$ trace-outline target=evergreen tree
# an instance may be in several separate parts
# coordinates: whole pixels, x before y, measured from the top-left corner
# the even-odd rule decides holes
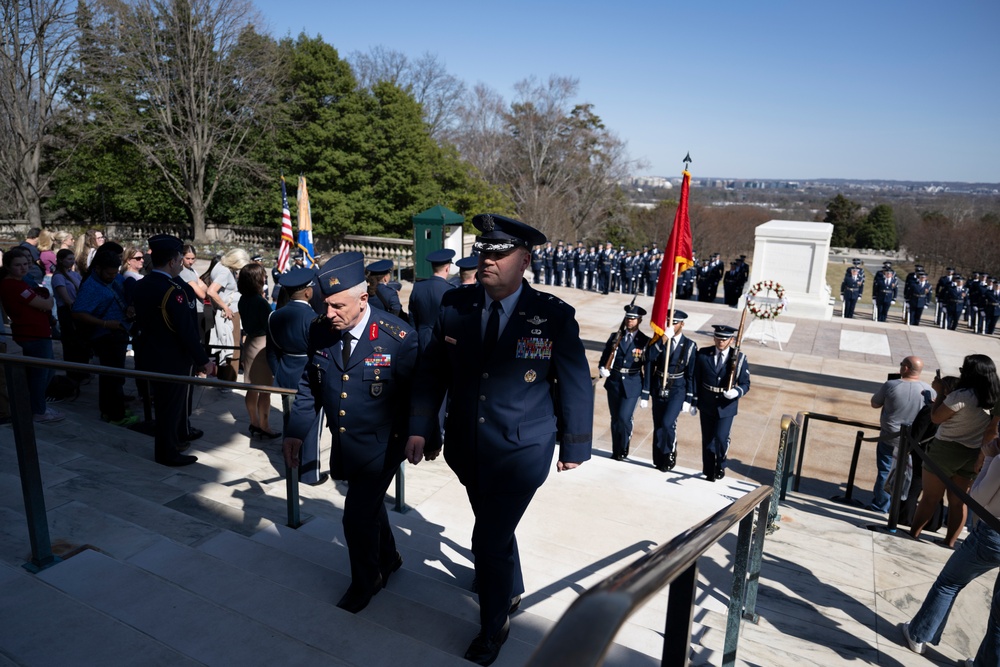
[[[826,215],[823,221],[834,224],[831,245],[837,247],[855,247],[858,221],[861,205],[847,198],[839,193],[835,198],[827,203]]]
[[[893,210],[889,204],[879,204],[872,209],[863,223],[859,226],[854,247],[884,250],[893,250],[898,249],[898,239]]]

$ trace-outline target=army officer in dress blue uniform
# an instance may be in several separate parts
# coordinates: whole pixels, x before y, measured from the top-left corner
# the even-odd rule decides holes
[[[625,305],[624,330],[611,335],[601,355],[602,362],[608,365],[599,367],[599,374],[606,379],[604,386],[607,392],[609,411],[611,417],[612,455],[613,460],[622,460],[628,456],[633,424],[633,414],[641,394],[649,391],[643,366],[643,353],[649,341],[649,337],[638,328],[646,311],[637,305]]]
[[[429,343],[440,307],[442,296],[456,287],[448,281],[448,277],[452,261],[455,255],[455,251],[450,249],[442,249],[428,253],[425,259],[432,264],[433,274],[430,278],[414,283],[409,300],[409,309],[412,325],[417,331],[421,351],[425,350]]]
[[[538,487],[544,482],[552,462],[556,441],[560,442],[557,471],[570,470],[591,457],[594,391],[574,309],[556,297],[536,291],[522,278],[531,260],[530,249],[545,242],[545,235],[529,226],[501,215],[477,215],[472,222],[481,232],[474,245],[480,250],[479,285],[446,293],[431,341],[419,364],[423,391],[414,395],[413,434],[428,437],[437,429],[437,411],[443,396],[448,393],[445,458],[465,486],[476,518],[472,539],[480,607],[481,631],[469,647],[466,658],[483,666],[493,662],[509,632],[509,616],[519,603],[523,582],[514,530]],[[424,453],[416,437],[408,451],[411,463]],[[428,459],[437,454],[428,448]]]
[[[750,377],[746,356],[739,351],[734,359],[729,348],[736,331],[734,327],[724,325],[712,325],[715,330],[712,347],[702,348],[697,351],[695,365],[696,399],[695,408],[699,410],[702,435],[703,473],[710,482],[725,477],[725,464],[733,421],[738,411],[738,401],[750,390]],[[727,381],[735,364],[734,382],[730,389]]]
[[[284,305],[272,312],[268,319],[266,333],[267,341],[265,349],[267,362],[273,374],[275,386],[292,389],[297,389],[308,359],[309,330],[317,316],[310,303],[313,297],[313,288],[316,272],[313,268],[298,267],[278,276],[278,282],[283,293],[287,298]],[[320,471],[319,461],[322,420],[318,420],[314,428],[305,439],[300,454],[299,479],[304,483],[315,485],[325,482],[328,476]],[[291,404],[295,400],[293,396],[282,395],[283,419],[284,428],[287,428]]]
[[[186,292],[175,280],[183,267],[183,244],[180,239],[167,235],[158,235],[148,239],[153,270],[142,280],[137,282],[134,294],[134,303],[139,334],[137,345],[143,353],[139,355],[139,370],[190,377],[193,368],[210,376],[215,374],[215,365],[209,358],[202,344],[194,301],[189,300]],[[179,453],[184,446],[182,439],[187,432],[187,403],[188,387],[179,383],[150,381],[156,418],[156,430],[154,441],[156,462],[168,466],[182,466],[197,462],[197,457]]]
[[[678,417],[682,411],[694,414],[696,384],[694,374],[697,345],[681,333],[687,317],[686,312],[674,310],[671,329],[667,331],[670,337],[661,337],[646,350],[645,374],[648,381],[642,392],[642,407],[645,408],[651,394],[653,402],[653,464],[659,471],[666,472],[675,468],[677,444],[676,431]],[[669,367],[664,368],[669,345]]]
[[[317,281],[327,307],[327,316],[314,322],[310,329],[309,356],[292,408],[283,446],[286,463],[293,468],[299,466],[301,442],[316,420],[321,405],[332,434],[330,469],[333,478],[348,481],[343,520],[344,532],[350,558],[352,583],[336,606],[353,613],[363,610],[403,562],[396,549],[384,502],[385,492],[403,458],[410,408],[410,396],[418,350],[417,340],[412,328],[397,318],[369,307],[362,253],[350,252],[334,256],[319,270]]]

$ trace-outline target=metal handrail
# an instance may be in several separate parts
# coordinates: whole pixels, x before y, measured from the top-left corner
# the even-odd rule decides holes
[[[806,447],[809,420],[822,421],[866,429],[881,430],[879,425],[817,413],[807,412],[798,412],[797,421],[801,422],[801,436],[798,449],[798,458],[793,487],[793,491],[799,492]],[[795,456],[794,445],[789,451],[789,455],[787,459],[786,475]],[[781,499],[785,499],[785,490],[782,488]]]
[[[10,391],[15,387],[27,387],[27,367],[75,371],[199,386],[259,391],[289,395],[297,394],[296,390],[283,388],[134,370],[29,357],[20,355],[0,354],[0,363],[3,367],[8,389],[10,411],[32,558],[23,567],[35,573],[60,561],[53,553],[50,541],[35,431],[29,396],[23,391]],[[289,525],[296,528],[299,524],[298,477],[286,469],[287,504]]]
[[[662,659],[662,665],[688,665],[690,650],[691,626],[697,586],[697,560],[710,548],[722,539],[734,525],[739,524],[733,583],[729,606],[723,666],[735,664],[740,618],[746,618],[756,622],[755,606],[767,516],[773,490],[771,486],[762,486],[744,496],[598,584],[578,597],[539,645],[527,663],[528,667],[584,667],[601,665],[619,629],[634,612],[664,586],[670,585]]]

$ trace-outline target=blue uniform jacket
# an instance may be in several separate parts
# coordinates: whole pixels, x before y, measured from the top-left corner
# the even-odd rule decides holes
[[[626,344],[624,333],[621,342],[616,352],[610,368],[611,374],[606,380],[604,385],[607,390],[617,390],[624,398],[633,398],[638,397],[642,391],[648,394],[646,377],[643,366],[643,353],[649,341],[648,335],[638,330],[634,334],[633,340]],[[600,360],[607,359],[611,352],[617,332],[608,339]]]
[[[403,452],[408,433],[408,419],[413,378],[418,353],[417,337],[406,323],[388,314],[375,310],[370,315],[366,334],[357,342],[346,369],[342,367],[340,348],[341,332],[331,329],[326,318],[320,318],[311,325],[309,336],[309,359],[298,386],[298,395],[292,405],[285,437],[303,439],[316,418],[318,401],[322,402],[327,423],[332,433],[331,476],[337,479],[347,479],[357,474],[378,475],[389,467],[395,468],[403,459]]]
[[[681,334],[671,344],[669,376],[665,384],[672,394],[677,391],[683,391],[685,396],[684,402],[695,404],[696,385],[695,380],[695,358],[698,348],[694,342]],[[663,371],[666,339],[661,338],[654,344],[646,349],[645,376],[647,380],[642,392],[642,400],[648,400],[651,392],[658,394]]]
[[[188,375],[192,366],[201,367],[209,361],[198,329],[195,303],[189,299],[184,289],[164,273],[152,270],[143,280],[137,282],[134,293],[136,317],[136,322],[139,332],[136,342],[138,353],[137,359],[139,370],[182,375]]]
[[[433,330],[444,294],[456,287],[440,276],[434,276],[413,285],[408,306],[412,325],[416,329],[419,340],[419,346],[421,351],[425,350],[430,342]]]
[[[911,308],[924,308],[930,303],[932,290],[933,289],[930,283],[926,281],[922,285],[918,282],[914,282],[911,287],[911,291],[909,299]]]
[[[420,377],[427,390],[414,394],[412,432],[431,439],[438,426],[437,415],[446,390],[448,396],[444,451],[446,460],[464,485],[474,490],[522,493],[541,486],[549,471],[557,438],[561,444],[559,461],[580,463],[591,457],[594,394],[589,367],[572,307],[551,295],[538,292],[522,280],[522,291],[513,314],[498,339],[491,359],[484,358],[482,346],[482,314],[486,296],[482,285],[452,291],[445,295],[429,347],[421,357]]]
[[[402,305],[396,290],[383,283],[376,284],[376,295],[369,299],[369,304],[373,307],[380,310],[388,312],[393,315],[399,317],[402,310]]]
[[[739,390],[739,396],[732,399],[725,398],[722,393],[725,387],[732,351],[721,369],[717,371],[715,365],[715,345],[698,349],[695,358],[696,407],[707,414],[713,414],[719,418],[735,416],[738,412],[738,401],[750,390],[750,378],[746,355],[738,352],[736,381],[733,387]]]
[[[308,347],[310,326],[318,317],[307,301],[291,301],[283,307],[273,312],[268,319],[266,334],[266,357],[268,365],[274,377],[275,386],[292,389],[297,388],[308,359]]]

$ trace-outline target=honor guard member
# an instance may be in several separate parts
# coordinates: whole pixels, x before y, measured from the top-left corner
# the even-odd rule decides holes
[[[615,254],[612,243],[609,241],[605,243],[605,248],[598,253],[598,273],[599,291],[605,295],[609,294],[611,281],[612,265],[615,259]]]
[[[300,267],[279,275],[279,285],[288,299],[268,317],[265,352],[268,365],[273,375],[275,387],[297,389],[308,359],[309,328],[318,317],[311,304],[316,273],[315,269]],[[299,478],[301,482],[313,485],[321,484],[328,479],[328,475],[319,471],[320,441],[323,426],[321,418],[304,439],[300,453]],[[287,430],[293,396],[282,395],[283,431]]]
[[[564,243],[560,240],[558,243],[553,255],[554,277],[554,286],[562,286],[564,277],[566,274],[566,270],[568,255]]]
[[[421,351],[426,348],[430,340],[432,332],[440,307],[442,296],[456,287],[448,281],[448,277],[452,261],[455,255],[455,251],[450,249],[440,249],[427,254],[425,260],[431,263],[434,274],[429,278],[413,285],[409,300],[409,311],[412,324],[417,331]]]
[[[942,321],[945,317],[945,305],[947,294],[950,290],[955,272],[954,267],[947,267],[944,275],[940,277],[935,286],[934,296],[937,307],[937,311],[935,321],[935,325],[942,325]]]
[[[698,291],[698,296],[697,300],[700,302],[710,302],[710,293],[711,269],[708,259],[702,259],[698,270],[696,282]]]
[[[730,270],[723,276],[724,300],[725,304],[731,307],[736,307],[742,294],[741,290],[742,286],[741,279],[742,274],[739,266],[739,262],[735,260],[730,263]]]
[[[895,276],[892,268],[884,268],[882,272],[876,278],[873,282],[873,292],[872,296],[877,310],[877,320],[880,322],[885,322],[890,308],[895,302],[898,292],[898,280]]]
[[[946,327],[950,330],[956,330],[959,321],[967,304],[967,293],[964,278],[957,273],[953,278],[951,285],[945,293],[943,300],[946,320]]]
[[[136,324],[139,330],[137,345],[144,353],[139,356],[139,370],[189,377],[193,369],[210,376],[215,374],[215,365],[209,358],[202,344],[194,304],[176,281],[183,266],[183,244],[180,239],[167,235],[158,235],[148,239],[153,269],[143,280],[136,282],[135,294]],[[184,440],[188,430],[186,410],[188,387],[181,383],[150,381],[157,425],[154,440],[155,462],[168,466],[184,466],[197,462],[197,457],[180,453],[187,446]]]
[[[354,614],[362,610],[402,564],[385,510],[385,492],[404,457],[413,378],[418,352],[417,337],[408,324],[390,314],[369,308],[363,256],[359,251],[335,255],[318,272],[317,281],[327,308],[326,317],[316,320],[310,328],[307,362],[292,409],[282,448],[287,466],[299,467],[302,440],[316,421],[320,405],[332,434],[330,466],[332,478],[348,481],[342,522],[351,565],[351,584],[336,606]]]
[[[921,270],[916,275],[915,281],[910,288],[909,306],[910,326],[919,326],[924,308],[929,304],[931,299],[932,287],[926,278],[926,273]]]
[[[661,270],[663,258],[658,249],[654,248],[650,250],[650,255],[646,267],[646,274],[647,296],[654,296],[658,280],[659,274]]]
[[[653,408],[653,465],[664,473],[675,468],[677,446],[676,427],[679,414],[683,411],[695,415],[695,360],[697,347],[695,343],[683,335],[682,330],[688,314],[678,310],[674,312],[671,328],[667,330],[668,335],[660,338],[647,349],[645,365],[647,384],[643,389],[642,400],[643,409],[652,394]],[[667,375],[664,380],[664,374],[669,345],[669,365],[666,369]]]
[[[696,401],[695,408],[699,410],[702,436],[703,473],[710,482],[725,477],[725,466],[733,421],[738,411],[738,401],[750,390],[750,377],[746,356],[740,351],[734,359],[729,347],[738,330],[728,325],[714,325],[713,347],[702,348],[697,351],[695,363]],[[733,386],[727,390],[728,378],[731,374],[734,379]]]
[[[863,282],[859,276],[859,267],[853,266],[848,269],[848,273],[843,280],[841,287],[841,299],[843,303],[843,317],[849,319],[853,318],[857,302],[861,295],[863,288]]]
[[[620,461],[628,456],[633,426],[633,414],[641,395],[647,395],[647,384],[643,366],[643,353],[649,341],[648,336],[638,329],[646,310],[637,306],[625,305],[624,331],[613,333],[607,342],[601,357],[610,367],[599,367],[599,374],[606,379],[604,385],[607,392],[609,412],[611,418],[612,458]]]
[[[599,255],[595,246],[591,246],[586,258],[587,276],[587,290],[596,292],[598,284],[598,265]]]
[[[994,335],[997,322],[1000,317],[1000,285],[996,279],[990,278],[988,289],[983,294],[983,303],[985,323],[985,333],[989,335]]]
[[[619,273],[621,292],[625,294],[630,294],[634,293],[633,285],[634,277],[633,270],[634,260],[631,250],[621,252],[619,258]]]
[[[862,294],[865,280],[865,274],[862,261],[856,258],[852,260],[852,266],[847,268],[845,271],[845,279],[851,275],[851,270],[857,268],[859,273],[857,275],[860,280],[861,287],[862,289]]]
[[[551,242],[547,242],[542,254],[543,258],[543,265],[545,273],[545,285],[551,285],[553,280],[554,266],[554,257],[555,251]]]
[[[570,470],[591,457],[594,394],[589,367],[573,308],[556,297],[536,291],[522,279],[530,260],[530,248],[545,242],[544,234],[521,222],[498,215],[476,215],[472,222],[481,233],[475,241],[480,250],[479,287],[452,291],[444,296],[434,337],[420,361],[421,390],[414,395],[412,448],[407,446],[410,462],[419,461],[424,449],[421,436],[434,435],[438,407],[447,390],[448,400],[445,459],[466,488],[475,517],[472,541],[482,629],[466,651],[465,658],[483,666],[493,663],[509,633],[509,615],[518,607],[524,587],[514,531],[535,492],[549,473],[557,440],[560,444],[557,471]],[[427,459],[437,455],[428,448]]]
[[[544,260],[544,251],[542,247],[537,247],[532,249],[531,262],[531,269],[533,276],[532,282],[537,285],[542,282],[543,275],[542,275]]]
[[[750,273],[750,267],[746,260],[746,255],[740,255],[738,259],[742,282],[741,289],[742,291],[742,285],[745,285],[749,281]]]
[[[365,269],[368,282],[369,304],[374,308],[388,312],[397,317],[401,317],[402,307],[399,297],[398,292],[388,285],[393,267],[393,261],[387,259],[370,263]]]
[[[582,241],[577,241],[577,247],[573,254],[573,262],[575,277],[575,288],[582,290],[586,289],[586,261],[587,251]]]

